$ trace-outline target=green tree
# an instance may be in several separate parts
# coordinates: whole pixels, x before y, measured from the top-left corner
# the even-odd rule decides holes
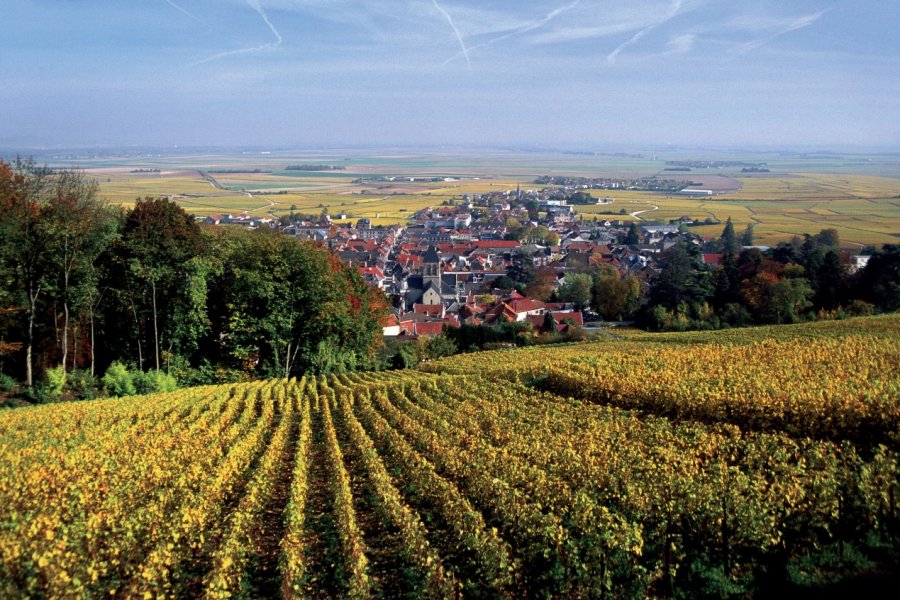
[[[592,280],[590,276],[586,274],[576,273],[571,273],[566,275],[564,284],[559,289],[558,293],[560,301],[565,302],[571,302],[575,304],[577,310],[583,310],[590,305],[591,298]]]
[[[822,229],[815,237],[817,244],[825,250],[839,250],[840,243],[839,232],[835,229],[829,228],[827,229]]]
[[[624,244],[629,245],[635,245],[640,243],[640,232],[636,222],[632,221],[629,226],[627,234],[624,241]]]
[[[715,287],[714,300],[714,304],[718,307],[722,307],[730,303],[739,302],[741,279],[741,272],[738,265],[737,257],[732,252],[725,252],[713,276],[713,282]]]
[[[124,260],[133,285],[133,308],[139,303],[143,304],[144,312],[149,313],[152,329],[155,369],[160,370],[161,346],[167,340],[172,344],[186,343],[178,338],[184,332],[177,329],[176,308],[180,306],[177,298],[197,291],[187,288],[197,280],[182,275],[191,260],[204,254],[204,242],[197,222],[175,203],[163,198],[138,200],[133,209],[126,216],[123,231]],[[135,309],[135,320],[141,320]]]
[[[742,233],[740,237],[740,244],[743,246],[752,246],[754,243],[754,223],[748,223],[748,224]]]
[[[836,250],[830,249],[824,255],[819,270],[814,302],[817,307],[831,310],[835,309],[840,305],[844,290],[845,282],[845,274]]]
[[[698,247],[680,240],[661,256],[662,271],[653,283],[651,290],[651,303],[661,305],[674,311],[681,303],[693,304],[705,302],[712,294],[713,290],[708,271],[701,267]]]
[[[771,288],[768,304],[768,314],[771,321],[779,324],[797,322],[804,311],[812,306],[810,299],[814,293],[806,279],[802,278],[784,278],[776,282]]]
[[[558,328],[558,323],[551,311],[547,311],[543,322],[542,329],[546,332],[551,335],[556,335]]]
[[[458,348],[455,342],[442,334],[429,339],[426,345],[426,354],[429,359],[437,359],[454,355],[458,352]]]
[[[862,299],[871,303],[881,310],[888,311],[900,310],[900,244],[885,244],[881,251],[872,254],[866,266],[858,276],[858,294]]]
[[[728,217],[720,239],[722,246],[724,252],[729,252],[736,255],[740,249],[731,218]]]
[[[259,374],[285,376],[301,373],[308,369],[327,370],[349,369],[372,361],[388,309],[382,292],[368,287],[356,270],[348,267],[322,248],[271,232],[250,232],[237,231],[229,233],[235,237],[219,282],[221,315],[217,320],[221,329],[214,337],[220,338],[222,354],[245,369],[255,369]]]

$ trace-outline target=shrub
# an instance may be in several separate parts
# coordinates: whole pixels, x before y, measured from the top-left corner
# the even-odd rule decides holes
[[[869,316],[875,313],[875,306],[862,300],[857,299],[852,301],[850,305],[846,309],[847,313],[852,316]]]
[[[411,344],[404,344],[399,346],[396,353],[391,360],[391,368],[396,369],[406,369],[416,367],[418,363],[418,359],[415,347]]]
[[[454,341],[443,335],[439,335],[432,338],[426,343],[425,353],[428,359],[436,359],[451,356],[458,352],[458,347]]]
[[[73,370],[68,377],[68,385],[73,394],[79,399],[89,400],[98,397],[98,381],[89,371],[83,370]]]
[[[103,384],[109,394],[118,396],[135,395],[136,389],[132,377],[125,365],[117,361],[110,365],[102,379]]]
[[[62,365],[49,369],[45,372],[46,384],[46,393],[50,399],[60,399],[66,386],[67,374],[64,367]]]
[[[175,391],[178,387],[176,379],[172,376],[162,371],[157,371],[154,370],[146,372],[136,371],[131,374],[133,385],[138,394],[162,393]]]
[[[18,385],[15,379],[8,375],[0,373],[0,391],[7,392],[14,392],[17,388]]]

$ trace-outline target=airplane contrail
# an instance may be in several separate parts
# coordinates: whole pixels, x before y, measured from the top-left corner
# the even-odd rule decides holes
[[[249,5],[256,10],[270,29],[277,39],[276,46],[281,44],[283,40],[280,34],[271,22],[265,12],[262,8],[258,0],[246,0]]]
[[[201,23],[206,24],[203,20],[181,6],[172,0],[163,0],[169,5],[190,18],[195,20]]]
[[[632,45],[641,39],[650,32],[673,18],[679,11],[682,5],[682,0],[674,0],[671,10],[668,15],[661,20],[646,27],[637,32],[630,38],[618,46],[611,52],[607,56],[607,62],[611,65],[615,63],[619,54],[626,48]]]
[[[541,19],[528,24],[497,37],[469,48],[470,51],[486,48],[516,35],[520,35],[542,27],[559,15],[576,7],[582,0],[575,0],[569,4],[558,8],[550,12]],[[458,58],[462,53],[460,52],[443,61],[445,65]]]
[[[775,39],[783,35],[806,27],[812,24],[826,14],[831,9],[827,9],[808,15],[802,16],[789,22],[783,27],[772,35],[764,38],[745,43],[729,51],[731,54],[742,54],[758,48],[769,43]]]
[[[278,47],[282,44],[283,39],[280,33],[271,22],[258,0],[246,0],[246,3],[258,13],[275,37],[276,41],[256,46],[227,51],[222,52],[188,64],[186,67],[191,67],[196,66],[217,60],[231,56],[258,52]]]
[[[457,38],[468,66],[471,70],[471,63],[469,57],[468,50],[465,45],[459,30],[455,25],[449,13],[438,4],[437,0],[433,0],[434,7],[444,15],[454,32]]]

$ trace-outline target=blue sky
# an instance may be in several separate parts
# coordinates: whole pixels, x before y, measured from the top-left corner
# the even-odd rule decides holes
[[[437,0],[6,0],[0,46],[0,146],[226,145],[319,146],[363,145],[599,147],[658,145],[777,147],[788,146],[858,146],[900,148],[900,3],[892,0],[755,0],[511,1]]]

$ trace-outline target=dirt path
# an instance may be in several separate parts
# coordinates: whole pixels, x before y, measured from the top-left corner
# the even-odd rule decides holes
[[[257,543],[258,552],[256,567],[250,571],[250,597],[270,598],[279,596],[281,588],[281,575],[279,571],[280,543],[286,531],[285,509],[289,501],[300,425],[300,413],[296,412],[294,417],[289,441],[280,461],[277,478],[272,495],[263,511],[262,517],[262,526]]]
[[[410,577],[415,571],[415,567],[402,558],[402,543],[398,529],[390,525],[388,519],[379,509],[375,491],[371,487],[365,472],[360,450],[351,443],[340,411],[334,411],[333,416],[339,443],[344,457],[344,464],[350,476],[357,522],[363,532],[363,536],[367,551],[366,555],[369,560],[369,575],[373,585],[373,598],[414,598],[418,596],[414,584]]]
[[[651,205],[651,208],[643,210],[635,211],[630,213],[630,216],[639,221],[644,221],[644,219],[638,216],[645,213],[654,211],[659,209],[659,206],[655,205]]]
[[[478,591],[490,589],[490,585],[485,579],[475,550],[470,546],[455,532],[452,524],[447,521],[442,501],[428,485],[420,487],[409,482],[410,478],[409,474],[401,464],[402,460],[398,458],[395,465],[390,458],[393,454],[386,436],[378,435],[369,420],[358,407],[354,407],[357,418],[372,440],[378,452],[384,459],[385,466],[397,485],[407,506],[418,513],[427,531],[426,535],[429,542],[439,554],[443,562],[456,576],[462,585],[464,594],[478,595]],[[419,458],[419,468],[430,463],[425,458]]]
[[[308,461],[308,495],[305,514],[303,548],[308,561],[302,596],[306,598],[334,598],[339,596],[339,587],[336,578],[336,568],[340,561],[338,536],[333,516],[334,499],[330,491],[329,471],[325,453],[325,443],[321,410],[314,407],[311,413],[311,422],[312,436]]]

